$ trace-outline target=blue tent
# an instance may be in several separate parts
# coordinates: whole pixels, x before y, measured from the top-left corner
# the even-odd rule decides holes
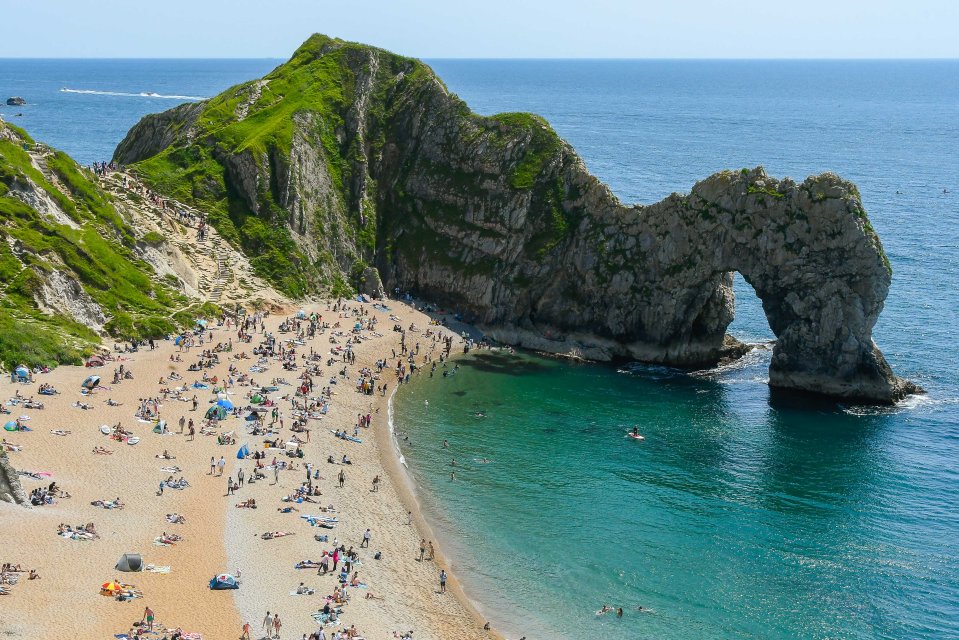
[[[194,382],[191,386],[196,389],[208,389],[209,385],[206,384],[198,381],[199,382]]]
[[[223,399],[218,400],[217,405],[218,406],[228,410],[234,410],[234,404],[230,400],[226,398],[221,398]]]
[[[180,335],[174,339],[174,343],[177,347],[178,346],[185,340],[184,336]]]
[[[23,365],[18,365],[15,370],[15,374],[20,378],[25,379],[29,377],[30,373],[28,368]]]
[[[17,431],[18,429],[17,423],[14,421],[9,421],[4,425],[4,429],[7,431]]]
[[[196,325],[201,328],[206,328],[207,324],[208,324],[206,320],[202,319],[198,319],[197,321],[196,319]]]
[[[295,313],[297,319],[304,319],[308,316],[304,310],[300,310]]]
[[[241,446],[236,455],[237,459],[244,459],[251,454],[250,453],[247,444]]]
[[[99,383],[101,379],[100,376],[93,375],[86,378],[82,383],[82,387],[88,389],[92,389],[96,387]]]
[[[211,579],[208,587],[213,590],[237,589],[239,588],[239,584],[236,578],[229,574],[220,574]]]

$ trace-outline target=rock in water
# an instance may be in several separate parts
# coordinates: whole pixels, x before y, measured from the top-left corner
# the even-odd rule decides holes
[[[11,97],[6,100],[6,104],[9,106],[22,106],[26,104],[26,100],[21,97]]]
[[[135,167],[154,187],[212,212],[211,220],[244,248],[261,271],[293,296],[323,290],[337,294],[351,290],[408,289],[456,309],[501,342],[603,360],[630,358],[685,367],[707,367],[738,350],[725,332],[734,315],[732,275],[737,270],[755,288],[777,340],[770,369],[770,385],[881,403],[893,402],[918,388],[896,377],[871,338],[891,280],[891,269],[854,186],[829,173],[797,183],[769,178],[762,169],[721,172],[695,185],[688,195],[675,194],[652,206],[625,206],[587,170],[579,157],[541,118],[528,114],[474,115],[423,63],[375,48],[314,35],[287,62],[262,79],[238,86],[212,99],[142,119],[119,145],[113,159]]]

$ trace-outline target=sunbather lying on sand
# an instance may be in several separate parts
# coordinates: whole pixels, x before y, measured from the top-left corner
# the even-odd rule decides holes
[[[164,450],[162,454],[159,454],[155,456],[156,458],[161,459],[171,460],[176,459],[176,456],[171,454],[166,450]]]
[[[275,531],[273,532],[267,532],[262,534],[261,538],[265,540],[271,540],[271,539],[294,535],[294,532]]]
[[[243,502],[236,504],[236,508],[251,508],[255,509],[257,506],[254,498],[250,498]]]
[[[113,451],[107,449],[101,446],[97,446],[93,448],[93,454],[109,455],[113,453]]]
[[[171,514],[167,514],[166,517],[167,521],[171,523],[181,524],[185,524],[185,517],[179,514],[173,513]]]
[[[118,496],[114,501],[104,500],[98,500],[91,502],[91,505],[108,509],[122,509],[125,505],[121,502]]]

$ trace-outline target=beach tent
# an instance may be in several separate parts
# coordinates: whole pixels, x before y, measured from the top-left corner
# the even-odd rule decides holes
[[[96,387],[99,383],[101,379],[100,376],[93,375],[86,378],[82,383],[82,387],[88,389],[92,389]]]
[[[86,367],[99,367],[104,365],[104,361],[102,357],[94,355],[89,358],[86,363]]]
[[[18,427],[15,421],[8,421],[4,426],[4,430],[6,431],[13,432],[18,431]]]
[[[174,344],[177,346],[181,345],[185,339],[186,338],[182,335],[178,335],[174,340]]]
[[[143,561],[140,554],[135,554],[129,553],[121,555],[115,566],[116,570],[124,572],[139,572],[143,570]]]
[[[18,379],[22,381],[28,379],[30,375],[29,369],[24,365],[20,365],[15,368],[15,374]]]
[[[237,589],[239,588],[239,584],[236,578],[229,574],[220,574],[211,579],[208,587],[213,590]]]
[[[205,415],[206,419],[216,418],[217,420],[221,420],[226,418],[227,414],[227,410],[220,406],[214,405],[209,408]]]
[[[196,326],[201,329],[205,329],[207,326],[207,321],[203,319],[197,319],[196,322]]]
[[[300,309],[302,310],[297,311],[296,314],[296,318],[299,319],[305,319],[307,316],[305,310]]]
[[[221,407],[227,410],[234,410],[234,404],[229,399],[225,398],[218,399],[217,406]]]
[[[357,296],[357,300],[360,302],[365,303],[369,303],[370,299],[368,295],[365,294],[361,294]]]
[[[264,400],[262,396],[258,394],[254,394],[250,399],[251,403],[256,404],[261,404],[265,401]]]
[[[239,449],[236,455],[237,459],[244,459],[250,455],[249,449],[247,444],[243,444]]]

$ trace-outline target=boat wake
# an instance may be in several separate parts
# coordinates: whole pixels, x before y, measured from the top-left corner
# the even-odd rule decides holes
[[[160,99],[189,100],[203,100],[207,98],[198,96],[178,95],[166,95],[153,92],[142,92],[138,93],[106,91],[79,89],[61,88],[59,92],[67,93],[93,95],[118,96],[121,97],[140,97]]]

